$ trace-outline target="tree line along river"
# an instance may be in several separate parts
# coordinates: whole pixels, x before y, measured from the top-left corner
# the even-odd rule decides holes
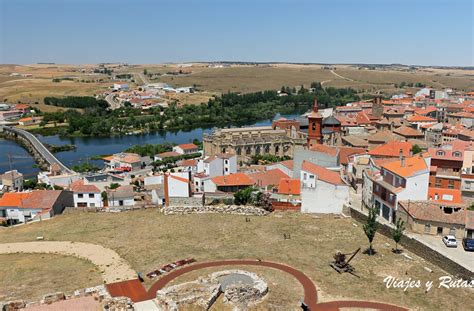
[[[144,134],[120,136],[108,137],[61,137],[57,135],[49,136],[44,136],[38,135],[39,140],[45,143],[58,146],[62,145],[71,144],[75,145],[77,149],[68,151],[55,153],[55,156],[62,162],[69,167],[88,161],[102,168],[103,164],[102,160],[87,160],[91,157],[106,154],[111,154],[123,151],[134,145],[157,144],[168,142],[178,144],[191,142],[195,139],[201,140],[203,133],[208,133],[212,131],[212,128],[197,128],[190,131],[164,132],[159,132]],[[17,170],[25,175],[25,178],[35,177],[39,170],[35,166],[35,162],[27,151],[13,141],[0,138],[0,174],[10,169],[9,155],[11,155],[11,164],[12,168]],[[283,116],[277,114],[273,120],[266,120],[247,125],[250,126],[260,126],[271,125],[272,121]],[[299,117],[299,115],[283,115],[287,118],[294,118]]]

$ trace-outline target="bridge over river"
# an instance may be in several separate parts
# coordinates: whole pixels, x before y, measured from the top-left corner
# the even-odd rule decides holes
[[[0,131],[16,138],[22,138],[36,151],[38,156],[39,156],[47,163],[51,166],[55,164],[59,167],[62,173],[66,174],[70,174],[74,173],[74,172],[57,159],[43,144],[37,137],[30,133],[24,130],[17,128],[6,126],[0,126]]]

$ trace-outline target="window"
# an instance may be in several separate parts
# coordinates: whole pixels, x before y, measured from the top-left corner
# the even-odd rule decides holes
[[[316,177],[313,175],[309,175],[309,179],[314,179]]]
[[[454,180],[449,180],[448,187],[450,189],[454,189]]]
[[[94,194],[92,193],[90,193],[89,196],[89,198],[94,198]]]
[[[456,230],[455,228],[450,228],[449,233],[451,235],[455,236]]]
[[[78,193],[78,198],[83,198],[83,194],[81,192],[79,195]]]
[[[462,156],[461,152],[457,151],[453,153],[453,156],[456,157],[461,157]]]
[[[444,156],[445,154],[445,152],[440,150],[439,151],[438,150],[436,154],[439,156]]]
[[[304,173],[303,178],[305,181],[307,178],[307,173]]]
[[[78,202],[77,205],[79,207],[87,207],[87,203],[83,202]]]
[[[375,191],[379,191],[379,185],[375,185]]]
[[[431,229],[431,228],[430,224],[425,224],[424,231],[426,233],[430,233]]]
[[[228,172],[228,168],[226,166],[225,171],[226,172]]]
[[[90,203],[90,207],[95,207],[95,203]]]
[[[229,163],[227,159],[223,162],[226,164],[228,164]]]

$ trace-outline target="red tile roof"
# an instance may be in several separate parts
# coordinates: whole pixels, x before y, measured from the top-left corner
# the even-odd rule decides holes
[[[400,154],[400,150],[402,150],[404,156],[409,156],[411,150],[413,146],[408,142],[392,141],[385,144],[376,147],[368,152],[369,155],[379,157],[398,157]]]
[[[345,184],[342,180],[339,173],[332,171],[320,166],[307,161],[303,161],[302,166],[302,170],[310,173],[316,175],[319,180],[336,185],[345,185]]]
[[[217,176],[211,179],[213,183],[217,185],[218,186],[249,186],[253,185],[253,181],[250,177],[243,173],[235,173],[230,175],[222,176]]]
[[[446,205],[431,201],[399,201],[399,206],[404,210],[412,217],[418,220],[433,221],[441,223],[460,224],[466,224],[466,210],[460,206],[454,205],[453,207],[452,213],[445,213],[442,207]]]
[[[437,120],[433,118],[421,115],[414,115],[412,116],[407,118],[407,121],[410,122],[436,122]]]
[[[413,128],[405,126],[401,126],[393,131],[395,133],[402,136],[407,137],[411,136],[418,137],[424,137],[424,134],[417,130]]]
[[[100,193],[100,190],[94,185],[85,185],[83,180],[78,180],[74,182],[69,186],[70,190],[71,190],[76,193]]]
[[[338,153],[338,149],[335,147],[325,145],[321,144],[316,144],[311,147],[310,146],[310,150],[327,154],[331,156],[336,157]]]
[[[170,151],[168,152],[164,152],[156,155],[157,157],[162,158],[173,157],[177,156],[181,156],[182,155],[176,152]]]
[[[197,160],[193,159],[189,159],[187,160],[183,160],[178,162],[177,164],[180,166],[186,167],[191,166],[196,166],[197,164]]]
[[[37,190],[37,191],[18,193],[6,193],[0,200],[0,206],[10,206],[20,208],[43,209],[47,209],[52,208],[57,199],[62,192],[61,190]]]
[[[177,146],[179,147],[183,150],[189,150],[196,149],[199,147],[197,146],[196,145],[192,143],[187,143],[189,144],[181,144]]]
[[[271,185],[275,186],[278,185],[283,178],[288,178],[289,176],[279,169],[273,169],[271,170],[266,171],[250,174],[248,175],[254,182],[257,186],[264,187],[270,186]]]
[[[457,189],[453,189],[439,188],[430,187],[428,191],[428,198],[429,200],[433,200],[434,202],[445,203],[461,203],[463,202],[461,194],[461,190]]]
[[[398,175],[405,178],[410,177],[416,174],[421,171],[425,170],[430,171],[423,157],[417,155],[417,156],[406,158],[404,162],[405,162],[403,166],[401,160],[394,161],[389,163],[383,164],[382,167],[389,171]]]
[[[301,191],[301,181],[298,179],[283,178],[285,179],[281,179],[278,188],[278,192],[279,194],[290,195],[300,195]]]

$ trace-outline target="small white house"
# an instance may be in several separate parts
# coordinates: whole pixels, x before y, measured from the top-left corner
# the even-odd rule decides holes
[[[349,187],[341,178],[338,172],[331,171],[325,168],[307,161],[303,161],[300,174],[301,186],[301,212],[306,213],[323,213],[338,214],[342,213],[343,205],[349,201]]]
[[[218,155],[208,157],[204,159],[199,160],[197,167],[197,173],[203,173],[210,177],[220,176],[233,174],[237,172],[237,156],[233,154],[225,153],[223,154],[216,154]]]
[[[107,193],[108,204],[109,208],[125,206],[134,206],[135,204],[133,186],[131,185],[126,185],[112,190],[108,190]]]
[[[191,154],[196,153],[199,151],[198,148],[199,147],[192,143],[188,143],[190,144],[181,144],[173,147],[173,151],[181,155],[187,154]]]
[[[75,207],[103,207],[102,199],[100,190],[94,185],[85,185],[83,180],[79,180],[74,182],[70,185],[70,190],[73,192],[74,204]]]
[[[127,83],[123,83],[119,82],[120,83],[114,83],[113,88],[115,90],[127,90],[129,89],[129,85]]]
[[[167,191],[167,196],[172,198],[175,197],[190,197],[190,184],[189,177],[183,174],[177,173],[172,173],[170,174],[165,174],[165,185],[164,189],[166,193]]]

